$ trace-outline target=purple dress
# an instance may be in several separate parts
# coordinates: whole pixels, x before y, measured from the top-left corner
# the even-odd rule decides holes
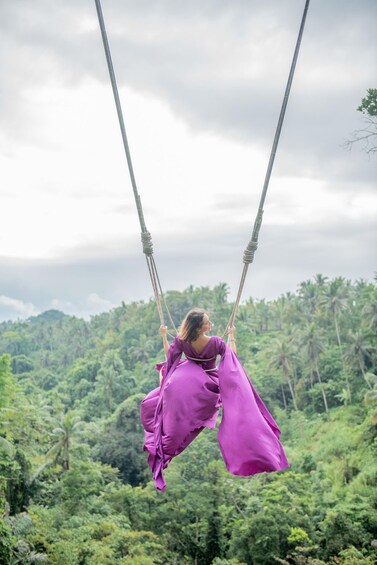
[[[168,465],[172,458],[182,452],[205,427],[215,428],[218,412],[221,405],[223,409],[222,418],[218,434],[219,445],[227,469],[234,475],[247,476],[262,472],[270,472],[287,468],[289,464],[279,439],[280,433],[279,428],[251,383],[237,356],[224,342],[220,337],[212,336],[203,351],[199,354],[192,348],[191,344],[176,337],[169,348],[167,361],[156,367],[162,370],[163,379],[160,387],[150,392],[141,404],[141,419],[145,432],[144,450],[148,452],[148,463],[152,471],[156,488],[163,491],[166,486],[163,471]],[[216,358],[219,354],[221,358],[218,370],[216,366]],[[182,353],[187,357],[181,360]]]

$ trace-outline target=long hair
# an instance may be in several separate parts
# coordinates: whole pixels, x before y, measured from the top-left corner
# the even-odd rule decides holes
[[[179,336],[183,341],[190,342],[194,341],[198,338],[200,329],[203,324],[203,318],[206,313],[203,309],[195,308],[190,310],[183,320],[179,330]]]

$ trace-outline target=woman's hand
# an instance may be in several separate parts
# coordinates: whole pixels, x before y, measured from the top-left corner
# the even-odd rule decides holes
[[[166,359],[167,357],[169,348],[169,344],[167,338],[167,334],[168,330],[167,326],[163,325],[161,325],[159,331],[163,341],[163,346],[165,354]]]
[[[234,335],[236,330],[235,326],[229,326],[228,329],[228,333],[230,337],[234,338]]]
[[[234,353],[236,353],[236,346],[235,333],[236,329],[235,326],[229,326],[228,329],[228,344]]]

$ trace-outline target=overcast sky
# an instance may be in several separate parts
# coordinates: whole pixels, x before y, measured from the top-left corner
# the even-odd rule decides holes
[[[305,0],[137,0],[102,0],[138,187],[144,207],[146,223],[153,236],[155,256],[165,290],[227,282],[235,295],[242,267],[242,254],[251,234]],[[52,307],[84,317],[110,309],[124,301],[148,299],[152,293],[139,235],[140,231],[100,35],[94,0],[0,0],[0,320],[26,318]],[[357,145],[350,151],[343,145],[354,130],[363,128],[362,115],[355,110],[369,87],[377,87],[376,0],[312,0],[293,86],[265,208],[260,244],[246,284],[244,297],[274,299],[319,272],[329,277],[372,280],[376,269],[377,157],[371,158]]]

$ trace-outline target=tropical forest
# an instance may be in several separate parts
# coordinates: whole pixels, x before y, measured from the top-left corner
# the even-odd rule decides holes
[[[272,300],[247,298],[240,306],[236,320],[237,355],[261,397],[279,425],[290,468],[277,472],[236,478],[226,470],[219,448],[216,430],[206,429],[166,468],[166,491],[156,491],[143,447],[143,430],[140,420],[140,403],[147,393],[159,386],[159,375],[154,366],[165,359],[159,328],[160,322],[154,300],[124,303],[87,321],[53,309],[23,320],[0,323],[0,565],[47,563],[53,565],[372,565],[377,558],[377,288],[375,282],[317,275],[297,285],[297,289]],[[212,335],[223,335],[232,309],[228,285],[222,282],[211,288],[189,286],[185,291],[167,291],[165,298],[177,327],[189,309],[197,305],[207,310],[214,324]]]

